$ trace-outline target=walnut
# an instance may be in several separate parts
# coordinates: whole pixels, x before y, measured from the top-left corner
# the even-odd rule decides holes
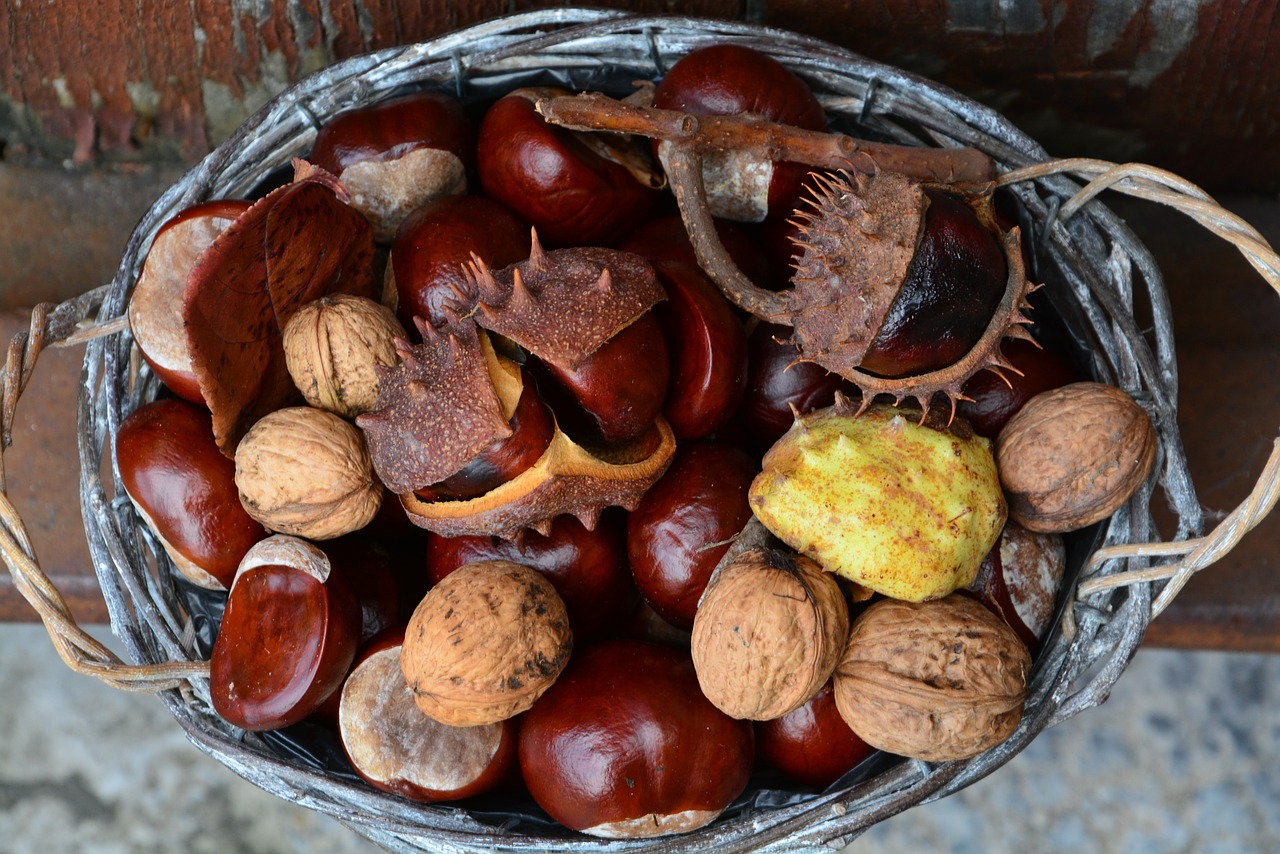
[[[959,593],[942,599],[916,604],[886,598],[872,605],[855,621],[847,647],[835,672],[834,687],[838,711],[853,731],[871,745],[894,754],[931,761],[946,761],[972,757],[1007,739],[1020,723],[1031,659],[1027,648],[1007,624],[975,600]]]
[[[1044,532],[1076,531],[1111,515],[1133,495],[1152,471],[1158,442],[1156,432],[1146,412],[1124,391],[1102,383],[1080,382],[1044,392],[1031,399],[1002,429],[995,446],[997,466],[1009,504],[1010,517],[1027,529]]]
[[[291,318],[283,330],[283,346],[290,375],[308,403],[348,418],[372,409],[377,399],[379,384],[374,365],[393,366],[399,361],[393,339],[405,337],[405,331],[390,309],[370,299],[343,294],[321,298],[302,306]]]
[[[364,527],[378,511],[385,490],[375,477],[363,436],[357,428],[332,413],[308,407],[293,407],[278,410],[262,418],[249,430],[237,446],[235,480],[242,503],[249,515],[272,531],[315,540],[331,539]]]
[[[467,563],[441,580],[421,601],[409,621],[401,656],[401,667],[419,708],[436,721],[454,726],[471,726],[501,721],[527,710],[552,685],[568,661],[574,643],[564,603],[548,580],[535,570],[502,559]]]
[[[834,577],[810,559],[770,549],[754,549],[718,569],[710,581],[695,615],[691,640],[693,660],[702,691],[712,703],[734,719],[772,720],[800,707],[828,681],[844,649],[849,630],[849,616],[845,598]]]

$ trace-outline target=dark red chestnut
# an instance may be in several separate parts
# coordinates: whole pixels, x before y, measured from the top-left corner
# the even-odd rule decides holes
[[[1003,370],[1000,375],[990,371],[979,372],[966,382],[961,391],[971,400],[960,400],[957,406],[957,414],[967,420],[979,435],[994,439],[1009,419],[1037,394],[1078,381],[1080,376],[1070,362],[1055,352],[1023,339],[1009,339],[1001,344],[1002,354],[1015,370]]]
[[[740,45],[724,44],[700,49],[686,55],[673,66],[655,90],[655,107],[704,115],[753,114],[776,122],[810,130],[826,130],[826,117],[818,101],[806,84],[778,61],[758,51]],[[746,154],[704,157],[704,174],[711,213],[726,219],[748,222],[789,216],[800,193],[801,183],[809,168],[796,163],[776,162]]]
[[[799,351],[790,341],[792,332],[789,327],[761,322],[755,326],[748,339],[748,378],[738,416],[756,449],[768,448],[789,429],[794,421],[794,411],[803,414],[833,404],[837,390],[852,398],[858,394],[856,387],[813,362],[801,361]]]
[[[554,90],[523,89],[511,93],[491,105],[478,131],[477,157],[480,180],[485,193],[503,204],[537,228],[539,236],[548,243],[579,246],[612,245],[654,214],[662,197],[653,185],[637,180],[631,168],[601,152],[600,140],[547,124],[534,108],[535,98],[561,93]]]
[[[654,485],[628,517],[627,538],[629,559],[636,585],[645,601],[664,619],[680,629],[691,629],[697,606],[713,569],[728,548],[728,542],[752,517],[746,494],[759,468],[745,452],[731,445],[710,441],[681,445],[665,475]]]
[[[656,316],[650,311],[642,315],[607,341],[572,371],[541,361],[539,375],[549,403],[568,433],[584,430],[606,442],[624,442],[638,437],[650,429],[661,412],[667,395],[670,366],[665,336]]]
[[[449,196],[426,203],[412,212],[401,225],[391,249],[388,273],[393,278],[399,301],[398,314],[406,329],[413,329],[412,317],[421,316],[438,328],[448,320],[441,307],[455,300],[467,287],[463,266],[472,260],[473,255],[494,269],[500,269],[528,257],[531,243],[529,227],[499,203],[482,196]]]
[[[457,727],[439,723],[419,710],[401,669],[400,658],[404,629],[389,630],[363,650],[342,686],[338,717],[342,746],[354,770],[373,787],[420,802],[454,801],[492,790],[513,774],[516,766],[517,728],[514,718],[490,724]]]
[[[875,751],[851,730],[840,715],[835,703],[832,684],[829,680],[822,689],[803,705],[791,712],[773,720],[756,723],[756,744],[759,757],[798,784],[819,789],[825,789]]]
[[[557,681],[524,716],[519,737],[519,762],[527,788],[537,803],[561,825],[592,835],[613,838],[651,837],[694,830],[714,820],[745,787],[754,757],[752,725],[727,717],[701,695],[688,654],[639,641],[610,641],[579,651]]]
[[[318,547],[298,538],[275,534],[255,546],[245,557],[233,582],[210,660],[210,694],[215,711],[233,725],[252,731],[280,729],[310,716],[339,688],[353,661],[359,642],[361,615],[357,599],[340,574],[332,571],[329,559]]]
[[[376,240],[391,241],[404,218],[421,204],[435,198],[467,192],[467,173],[473,164],[473,128],[458,99],[441,92],[422,92],[343,112],[326,122],[318,133],[310,155],[311,162],[338,176],[351,197],[351,203],[373,223]]]
[[[612,629],[630,612],[637,599],[627,563],[625,528],[620,512],[604,512],[593,530],[588,530],[575,517],[564,515],[554,518],[549,536],[527,530],[519,542],[488,536],[469,536],[446,538],[430,533],[427,548],[427,575],[433,585],[463,564],[483,560],[506,560],[536,569],[550,581],[565,603],[574,637],[584,640],[600,636]]]
[[[241,560],[253,545],[267,536],[267,531],[244,510],[235,482],[235,464],[218,450],[208,410],[182,400],[164,399],[144,405],[125,418],[116,435],[115,454],[121,478],[135,507],[160,540],[178,570],[191,582],[208,589],[223,590],[230,586]]]
[[[543,403],[534,383],[525,372],[523,387],[519,401],[509,421],[513,432],[511,436],[494,442],[458,472],[443,481],[415,491],[418,497],[425,501],[452,500],[466,500],[480,496],[498,486],[511,480],[532,466],[546,450],[554,435],[555,424]]]
[[[651,262],[664,261],[678,262],[698,268],[699,264],[685,224],[679,213],[657,218],[641,226],[618,247],[622,250],[648,258]],[[770,287],[771,270],[769,260],[760,243],[760,234],[753,226],[724,220],[716,220],[715,224],[718,237],[736,266],[748,279],[762,287]]]
[[[390,628],[403,622],[409,612],[402,611],[399,580],[393,564],[395,559],[392,550],[366,528],[323,543],[321,547],[330,560],[333,571],[340,574],[356,596],[361,612],[361,642],[368,641]]]
[[[148,252],[129,303],[128,315],[131,332],[142,356],[159,379],[179,397],[201,406],[205,404],[191,364],[191,356],[182,321],[182,299],[188,276],[204,250],[251,205],[248,201],[222,200],[198,204],[183,211],[165,223],[158,232]]]
[[[663,412],[677,438],[682,440],[703,438],[719,430],[730,421],[742,397],[747,377],[747,336],[736,312],[717,288],[697,267],[675,262],[659,261],[653,265],[669,298],[654,309],[664,332],[671,366],[668,390]]]

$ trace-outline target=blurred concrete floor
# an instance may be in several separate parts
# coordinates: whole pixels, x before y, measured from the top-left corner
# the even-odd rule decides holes
[[[1003,769],[955,796],[913,809],[873,829],[847,847],[845,854],[1102,852],[1268,854],[1280,848],[1280,655],[1143,650],[1118,684],[1109,702],[1045,733]],[[178,851],[259,854],[367,854],[376,848],[332,820],[262,792],[189,744],[160,702],[145,695],[126,694],[71,672],[61,663],[41,627],[0,625],[0,852],[11,854],[167,854]]]

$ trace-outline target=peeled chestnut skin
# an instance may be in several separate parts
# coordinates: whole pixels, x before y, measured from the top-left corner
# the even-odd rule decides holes
[[[210,659],[210,693],[215,711],[230,723],[250,731],[274,730],[289,726],[311,715],[340,687],[358,648],[361,618],[357,597],[335,572],[323,584],[309,573],[289,566],[261,566],[240,574],[231,590]]]
[[[793,407],[801,414],[832,405],[837,390],[851,397],[858,395],[857,389],[838,375],[830,372],[813,362],[799,360],[800,352],[790,341],[792,333],[791,327],[761,322],[752,331],[748,338],[748,377],[737,419],[744,425],[753,448],[761,450],[769,447],[791,427],[794,421]]]
[[[853,732],[840,716],[835,702],[832,684],[829,680],[824,687],[801,707],[776,719],[755,723],[758,756],[797,784],[824,790],[875,751]]]
[[[547,124],[534,108],[534,101],[522,94],[512,93],[496,101],[487,112],[478,131],[477,158],[480,181],[485,194],[499,201],[538,229],[539,238],[550,244],[566,246],[611,245],[653,216],[662,197],[657,190],[640,184],[626,167],[606,159],[585,146],[570,131]]]
[[[416,148],[427,147],[451,151],[467,165],[473,164],[473,128],[460,102],[452,96],[438,92],[420,92],[370,106],[344,112],[329,120],[318,132],[309,157],[311,162],[338,176],[350,165],[369,160],[399,157]]]
[[[246,513],[235,485],[235,463],[220,452],[214,438],[211,417],[207,410],[182,400],[162,399],[142,406],[124,419],[117,433],[115,448],[117,462],[126,490],[170,549],[175,549],[199,571],[178,567],[201,586],[229,588],[242,558],[253,545],[267,536],[266,530]]]
[[[629,515],[627,527],[628,556],[637,588],[646,602],[658,615],[677,628],[691,629],[699,601],[714,568],[727,549],[727,541],[743,528],[752,515],[748,502],[748,489],[759,468],[741,449],[722,442],[704,441],[681,445],[667,471]]]
[[[455,288],[464,293],[466,286],[464,266],[474,255],[493,269],[500,269],[528,258],[531,243],[529,227],[499,203],[482,196],[445,196],[426,203],[413,211],[402,223],[392,246],[390,262],[399,299],[398,316],[406,329],[413,330],[413,317],[421,316],[436,326],[442,326],[447,319],[441,307],[457,299]]]
[[[666,400],[670,370],[666,340],[655,314],[651,311],[642,315],[607,341],[572,371],[539,360],[538,376],[548,401],[562,425],[571,436],[586,430],[588,437],[612,443],[635,439],[652,427]]]
[[[928,202],[923,233],[904,282],[859,368],[880,376],[899,377],[929,372],[950,365],[966,354],[981,337],[1007,285],[1007,264],[1001,244],[966,203],[944,192],[926,188]]]
[[[1005,357],[1022,375],[1009,370],[1003,370],[1007,383],[992,371],[982,371],[970,378],[962,388],[962,393],[971,400],[961,400],[957,406],[957,414],[966,419],[979,435],[994,439],[1008,421],[1026,402],[1039,393],[1079,381],[1081,377],[1069,361],[1057,353],[1022,339],[1011,339],[1002,343],[1001,350]]]
[[[449,500],[466,500],[478,497],[498,486],[511,480],[532,466],[543,454],[554,436],[555,425],[542,400],[533,381],[525,373],[523,391],[510,421],[513,434],[490,445],[461,470],[445,480],[416,491],[417,496],[424,501]]]
[[[755,752],[752,725],[721,713],[700,692],[688,653],[640,641],[606,641],[578,651],[555,684],[523,716],[519,738],[519,762],[527,788],[537,803],[557,821],[572,829],[603,836],[646,836],[692,830],[714,819],[745,788]],[[681,825],[660,824],[662,817],[698,810]]]

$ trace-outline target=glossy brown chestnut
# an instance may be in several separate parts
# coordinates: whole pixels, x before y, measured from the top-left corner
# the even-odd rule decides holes
[[[875,751],[850,729],[840,716],[835,701],[832,685],[829,681],[822,689],[803,705],[791,712],[773,720],[756,723],[756,744],[759,757],[798,784],[819,789],[825,789]]]
[[[699,268],[697,257],[682,217],[677,214],[659,217],[641,226],[620,245],[619,249],[647,257],[651,262],[672,261]],[[752,225],[717,219],[715,224],[718,237],[737,268],[754,283],[762,287],[770,287],[771,270],[769,260],[761,245],[759,231]]]
[[[833,404],[837,390],[852,398],[858,394],[856,387],[813,362],[799,360],[799,351],[790,341],[792,332],[789,327],[761,322],[755,326],[748,338],[748,378],[738,416],[753,447],[759,451],[768,448],[790,428],[794,421],[794,411],[802,414]]]
[[[512,435],[494,442],[457,473],[442,481],[414,492],[422,501],[465,500],[477,497],[512,479],[532,466],[543,454],[554,436],[555,424],[543,403],[534,383],[525,372],[523,388],[519,401],[510,420]]]
[[[420,92],[338,114],[320,128],[310,154],[311,162],[340,177],[351,196],[351,203],[370,219],[378,241],[390,241],[406,214],[433,198],[466,193],[468,172],[474,168],[474,129],[459,100],[442,92]]]
[[[745,787],[754,757],[752,725],[725,716],[700,694],[689,655],[672,649],[637,641],[610,641],[579,651],[557,681],[523,717],[519,739],[519,762],[526,785],[537,803],[562,825],[585,833],[609,838],[649,837],[695,830],[716,818]]]
[[[356,597],[339,573],[331,572],[328,559],[317,547],[296,538],[276,534],[254,547],[245,558],[230,591],[210,661],[210,694],[214,708],[227,722],[250,731],[281,729],[309,716],[340,687],[358,648],[361,617]]]
[[[1007,285],[1007,264],[1002,245],[967,204],[946,192],[926,188],[928,202],[923,233],[904,280],[859,368],[880,376],[897,377],[929,372],[950,365],[970,351],[987,327]]]
[[[477,158],[480,181],[485,194],[497,200],[537,228],[539,237],[548,243],[565,246],[612,245],[653,216],[662,197],[656,189],[639,182],[625,165],[600,155],[573,132],[548,125],[534,109],[533,90],[518,90],[494,102],[481,122],[477,140]]]
[[[130,299],[128,313],[130,329],[141,355],[159,379],[179,397],[201,406],[205,405],[191,362],[191,355],[182,322],[182,298],[189,274],[203,251],[242,213],[250,207],[250,202],[239,200],[221,200],[197,204],[179,213],[163,225],[154,239]]]
[[[627,533],[628,556],[637,588],[653,610],[675,627],[691,629],[698,604],[713,569],[728,548],[728,542],[752,517],[746,493],[759,468],[744,451],[722,442],[704,441],[681,445],[666,473],[649,491],[628,518]]]
[[[960,400],[956,413],[967,420],[979,435],[994,439],[1006,423],[1029,400],[1037,394],[1078,381],[1082,378],[1068,360],[1051,350],[1022,339],[1011,339],[1002,343],[1001,350],[1006,359],[1021,375],[1010,370],[1001,371],[1005,379],[990,371],[980,372],[966,382],[961,391],[972,400]]]
[[[666,400],[670,370],[666,340],[656,315],[651,311],[645,313],[611,338],[572,371],[539,361],[539,373],[549,402],[561,424],[571,435],[583,429],[606,442],[624,442],[638,437],[652,427]]]
[[[826,117],[815,96],[803,81],[774,58],[740,45],[721,44],[694,51],[681,58],[670,70],[655,90],[654,105],[659,108],[705,115],[753,114],[776,122],[810,130],[826,130]],[[736,160],[725,164],[725,172],[735,172],[734,183],[740,186],[751,172],[759,171],[762,177],[760,193],[748,199],[740,197],[736,203],[738,210],[731,215],[727,208],[720,215],[740,221],[758,221],[789,216],[800,193],[801,183],[810,168],[794,163],[780,162],[771,165],[762,159],[757,165]],[[714,212],[718,191],[716,178],[710,178],[708,190]]]
[[[516,767],[517,727],[514,719],[468,727],[455,727],[436,722],[418,708],[401,670],[400,655],[404,634],[402,628],[389,630],[363,649],[342,687],[338,718],[342,746],[356,773],[376,788],[420,802],[453,801],[487,792],[504,782]]]
[[[235,464],[217,449],[208,410],[182,400],[166,399],[144,405],[124,419],[116,435],[115,453],[122,481],[134,504],[161,541],[179,571],[192,582],[204,588],[223,590],[230,586],[241,560],[253,545],[267,536],[265,528],[250,517],[241,504],[234,479]]]
[[[720,291],[697,267],[675,262],[659,261],[653,265],[669,298],[654,309],[664,332],[670,361],[670,377],[663,413],[678,439],[686,440],[706,437],[724,427],[732,417],[742,398],[747,376],[747,335],[736,312]]]
[[[447,318],[442,308],[466,292],[465,264],[475,256],[493,269],[499,269],[527,258],[530,251],[530,228],[500,204],[484,196],[467,195],[445,197],[426,203],[415,210],[403,221],[392,245],[388,268],[398,295],[398,316],[407,330],[414,330],[413,317],[421,316],[437,327],[445,324]]]
[[[365,642],[406,620],[408,612],[402,611],[399,584],[394,565],[395,557],[389,547],[367,528],[320,544],[321,548],[329,558],[334,572],[340,574],[356,596],[361,612],[361,641]]]
[[[506,560],[536,569],[550,581],[565,603],[574,637],[583,640],[599,637],[612,630],[629,615],[639,601],[628,570],[624,521],[620,510],[614,508],[602,514],[594,530],[589,530],[572,515],[556,516],[548,536],[527,530],[520,542],[489,536],[468,536],[449,538],[429,533],[427,547],[427,576],[434,585],[463,564],[484,560]]]

